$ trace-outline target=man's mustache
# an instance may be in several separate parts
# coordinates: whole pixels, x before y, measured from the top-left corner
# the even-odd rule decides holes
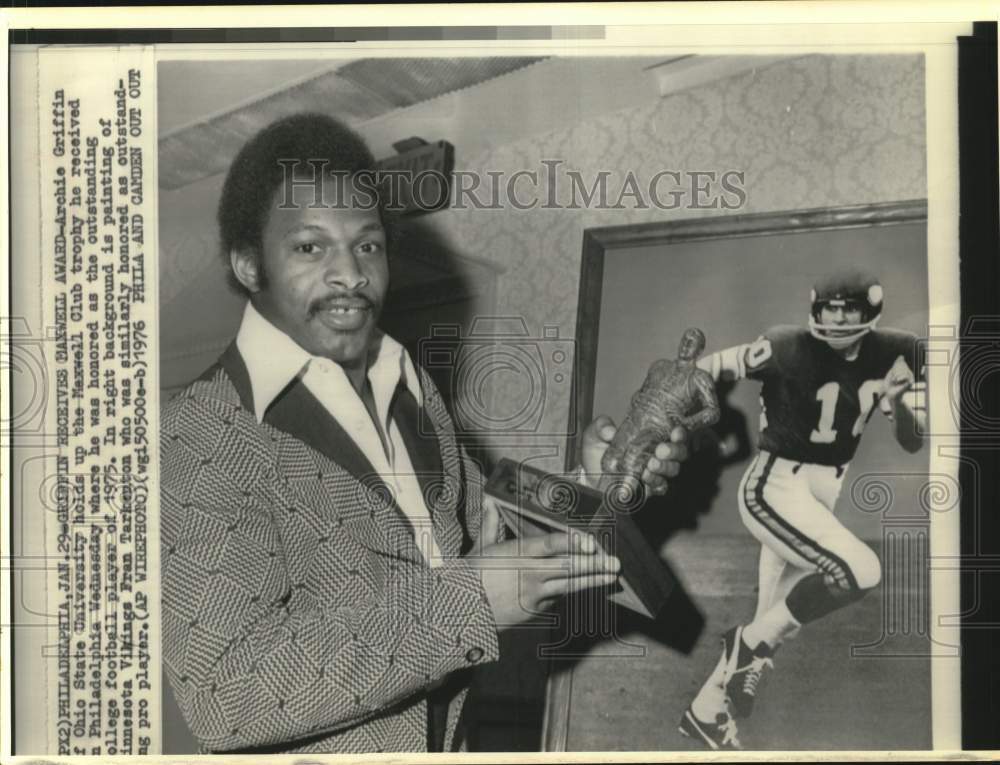
[[[364,295],[359,293],[344,293],[316,299],[310,303],[308,310],[310,318],[319,313],[336,308],[359,308],[371,310],[375,308],[375,304],[371,299]]]

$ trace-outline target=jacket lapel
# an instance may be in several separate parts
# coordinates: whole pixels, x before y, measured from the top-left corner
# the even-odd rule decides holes
[[[434,434],[437,445],[434,454],[438,459],[433,470],[428,470],[429,475],[439,476],[436,487],[430,492],[432,499],[428,500],[436,539],[443,555],[448,556],[459,556],[463,543],[463,529],[457,518],[466,501],[460,453],[451,421],[439,392],[425,372],[420,370],[424,406],[415,417],[406,419],[420,424],[423,431]],[[425,488],[425,497],[429,490]]]
[[[346,530],[361,544],[375,551],[414,560],[421,559],[406,520],[392,498],[392,494],[361,449],[299,379],[291,381],[264,414],[263,422],[327,458],[335,470],[350,477],[350,499],[338,502],[337,510]],[[220,357],[219,365],[226,371],[238,393],[242,407],[254,413],[252,390],[246,366],[234,341]]]
[[[265,413],[264,422],[296,438],[323,455],[349,473],[362,484],[371,486],[376,483],[377,471],[354,441],[299,379],[294,379],[282,392]]]
[[[414,541],[409,523],[392,497],[392,493],[357,444],[300,380],[294,379],[264,414],[263,422],[310,447],[353,478],[358,492],[357,506],[344,513],[345,526],[357,540],[371,549],[373,540],[383,540],[376,551],[389,552],[413,560],[423,559]],[[393,399],[391,413],[402,437],[431,516],[433,532],[440,551],[446,557],[458,556],[462,545],[462,529],[455,517],[462,489],[459,454],[453,433],[444,425],[449,421],[437,391],[424,382],[422,386],[426,406],[421,410],[409,389],[401,383]],[[220,357],[219,364],[227,373],[236,389],[243,407],[253,413],[253,398],[248,371],[234,341]]]
[[[443,456],[447,435],[438,431],[439,425],[420,408],[410,390],[401,383],[396,391],[391,409],[393,419],[399,430],[422,491],[425,503],[431,516],[433,533],[437,544],[443,556],[453,557],[459,554],[462,544],[462,530],[455,518],[461,484],[457,479],[444,471]]]
[[[296,378],[289,383],[264,414],[263,421],[305,443],[351,474],[357,481],[368,484],[377,473],[374,468],[357,445],[300,380]],[[249,375],[235,342],[229,346],[220,359],[220,364],[229,375],[244,407],[253,413],[254,407]]]

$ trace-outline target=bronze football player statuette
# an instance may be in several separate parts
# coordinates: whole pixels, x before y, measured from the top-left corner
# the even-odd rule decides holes
[[[712,375],[696,367],[696,362],[705,347],[706,339],[701,329],[689,328],[682,335],[677,360],[661,359],[652,364],[642,386],[632,397],[629,410],[602,459],[603,474],[599,488],[605,492],[613,485],[619,485],[623,490],[634,491],[640,486],[643,471],[658,443],[669,442],[671,432],[679,425],[691,432],[716,423],[721,415]]]
[[[669,442],[671,433],[678,425],[692,431],[714,424],[721,417],[713,378],[694,364],[705,346],[705,336],[699,329],[688,329],[683,335],[677,359],[662,359],[653,363],[640,390],[633,395],[628,412],[602,458],[602,476],[598,492],[588,485],[576,491],[565,488],[569,481],[508,459],[501,460],[485,488],[485,493],[498,502],[506,525],[519,537],[533,536],[550,531],[574,529],[592,535],[600,549],[616,554],[621,562],[618,583],[600,595],[653,620],[653,635],[687,653],[704,626],[704,619],[664,560],[650,545],[629,513],[644,502],[642,475],[659,442]],[[612,637],[600,618],[585,629],[601,631],[601,637]]]

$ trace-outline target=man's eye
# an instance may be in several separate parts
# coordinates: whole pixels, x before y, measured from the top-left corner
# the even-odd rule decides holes
[[[359,244],[357,249],[364,254],[374,254],[379,252],[383,249],[380,243],[372,241],[367,241]]]
[[[305,242],[297,245],[293,248],[295,252],[297,252],[308,255],[317,254],[320,250],[319,245],[313,242]]]

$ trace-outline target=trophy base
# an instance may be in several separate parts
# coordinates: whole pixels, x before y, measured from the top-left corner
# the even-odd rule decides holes
[[[592,534],[604,552],[617,556],[621,564],[618,590],[607,594],[609,599],[653,621],[662,628],[680,627],[672,617],[679,616],[681,622],[695,627],[695,634],[699,633],[703,618],[667,565],[650,546],[629,514],[610,509],[603,493],[566,478],[520,464],[508,459],[502,459],[485,486],[486,494],[496,501],[506,525],[518,536],[522,538],[572,529]]]

